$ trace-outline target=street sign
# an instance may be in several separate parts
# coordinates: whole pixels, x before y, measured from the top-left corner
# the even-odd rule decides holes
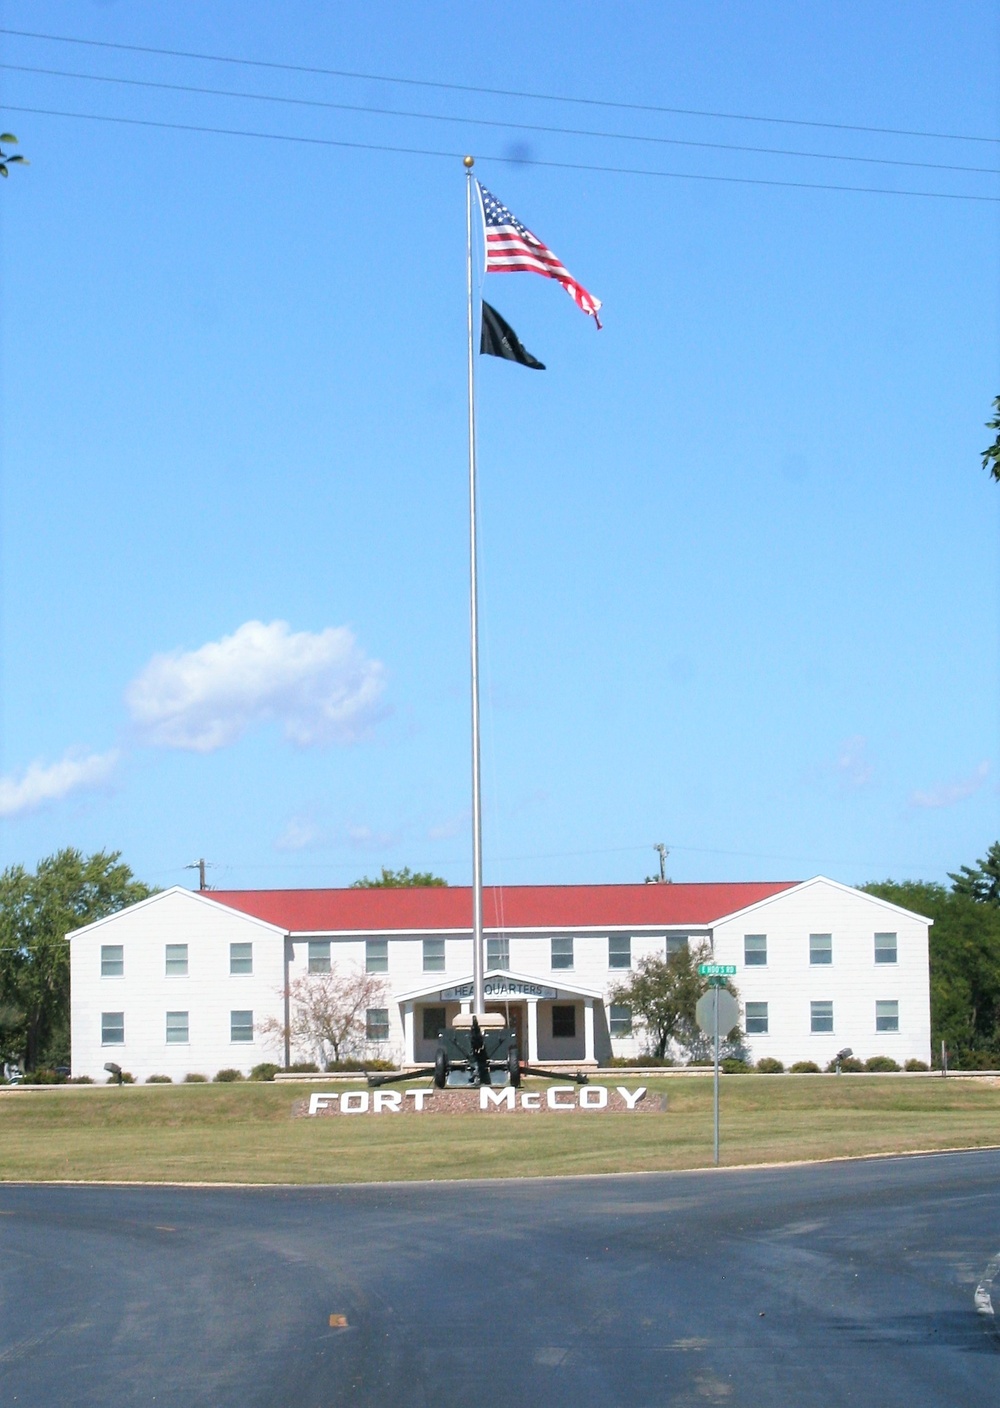
[[[734,976],[737,970],[735,965],[712,964],[706,963],[699,965],[698,971],[700,976]]]
[[[717,1029],[721,1036],[725,1036],[739,1023],[739,1005],[737,999],[724,988],[712,988],[698,1000],[696,1007],[696,1019],[700,1028],[709,1036],[714,1036]],[[715,1006],[718,1002],[718,1027],[716,1028]]]
[[[719,1165],[720,1125],[719,1094],[720,1038],[726,1036],[739,1023],[739,1005],[736,997],[721,985],[721,975],[727,972],[724,965],[703,965],[700,971],[704,973],[707,968],[711,984],[709,989],[697,1002],[695,1012],[697,1022],[702,1031],[713,1038],[714,1056],[713,1066],[714,1164]],[[712,974],[714,968],[719,976]]]

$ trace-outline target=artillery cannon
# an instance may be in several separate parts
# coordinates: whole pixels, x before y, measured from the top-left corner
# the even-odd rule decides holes
[[[437,1089],[519,1086],[524,1075],[534,1075],[584,1084],[589,1083],[586,1073],[578,1071],[570,1075],[524,1064],[519,1061],[516,1032],[505,1024],[501,1013],[461,1014],[455,1018],[452,1026],[440,1032],[433,1065],[390,1074],[366,1074],[368,1085],[374,1087],[431,1074]]]

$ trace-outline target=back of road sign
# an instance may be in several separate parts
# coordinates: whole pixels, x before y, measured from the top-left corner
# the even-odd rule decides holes
[[[725,1036],[739,1023],[739,1005],[737,999],[726,989],[712,987],[697,1002],[695,1015],[699,1026],[708,1036],[715,1036],[715,1005],[718,1001],[718,1030],[721,1038]]]

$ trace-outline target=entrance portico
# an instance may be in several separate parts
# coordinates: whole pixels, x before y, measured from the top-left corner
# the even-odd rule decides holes
[[[484,990],[487,1010],[507,1015],[525,1046],[519,1051],[521,1060],[531,1064],[551,1064],[563,1061],[576,1065],[595,1064],[595,1006],[603,1003],[601,991],[564,982],[552,987],[528,976],[501,970],[491,970],[485,975]],[[473,997],[472,976],[442,988],[440,982],[405,993],[398,998],[404,1034],[403,1064],[426,1064],[433,1061],[438,1025],[447,1026],[458,1012],[471,1012]]]

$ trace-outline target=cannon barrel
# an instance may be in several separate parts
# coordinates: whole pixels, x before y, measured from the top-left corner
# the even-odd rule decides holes
[[[533,1075],[561,1081],[568,1080],[580,1085],[589,1084],[589,1077],[586,1072],[578,1071],[574,1073],[556,1072],[529,1065],[521,1065],[521,1074]]]
[[[433,1074],[434,1066],[425,1066],[404,1071],[387,1073],[377,1073],[373,1074],[365,1071],[364,1074],[369,1087],[377,1087],[391,1083],[414,1079]]]

